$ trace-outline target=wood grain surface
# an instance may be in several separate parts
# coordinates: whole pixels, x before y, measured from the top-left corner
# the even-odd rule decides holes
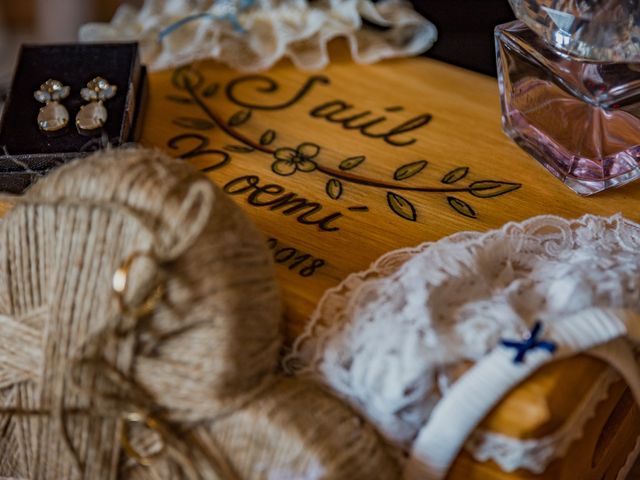
[[[634,184],[593,197],[578,197],[501,133],[497,84],[494,79],[424,58],[390,61],[368,66],[357,66],[338,54],[330,67],[319,73],[300,72],[286,62],[260,76],[246,76],[212,63],[194,64],[190,70],[160,72],[151,76],[151,93],[143,135],[143,144],[158,146],[174,156],[186,156],[220,186],[225,187],[267,236],[277,239],[276,249],[291,248],[327,262],[305,278],[290,260],[278,264],[278,273],[285,295],[290,332],[297,335],[324,291],[342,281],[349,273],[366,269],[372,261],[390,250],[435,240],[462,230],[484,231],[544,213],[576,218],[586,213],[610,215],[620,212],[633,220],[639,220],[640,185]],[[424,114],[432,117],[426,125],[391,137],[399,146],[309,113],[332,101],[320,114],[336,113],[335,120],[370,111],[351,125],[382,117],[387,119],[366,131],[378,136]],[[319,146],[319,153],[311,159],[318,167],[310,172],[299,170],[285,177],[274,172],[274,149],[296,148],[307,142]],[[315,204],[317,208],[301,206],[292,214],[292,203],[278,205],[286,195]],[[325,223],[328,230],[299,221],[309,211],[303,222],[339,216]],[[175,86],[186,79],[198,87],[192,90]],[[402,177],[401,167],[413,164],[412,176]],[[488,190],[467,191],[473,183]],[[276,138],[262,146],[259,139],[269,140],[271,131]],[[465,174],[455,183],[442,183],[451,173],[448,181]],[[253,196],[253,206],[248,198],[269,184],[267,190]],[[341,101],[353,107],[341,112]],[[421,188],[446,191],[410,191]],[[345,169],[364,158],[356,167]]]
[[[496,80],[425,58],[396,60],[368,66],[354,65],[339,47],[333,51],[333,64],[321,73],[302,72],[285,62],[263,75],[244,75],[207,61],[188,68],[151,75],[151,96],[142,142],[160,147],[175,156],[185,156],[228,192],[265,233],[274,252],[279,280],[284,292],[289,338],[299,333],[322,294],[353,272],[361,271],[381,255],[393,249],[415,245],[464,230],[483,231],[545,213],[571,218],[587,214],[611,215],[621,213],[633,220],[639,220],[640,185],[636,184],[588,198],[578,197],[502,134]],[[510,394],[483,422],[483,427],[518,438],[544,437],[562,425],[605,365],[583,355],[546,367]],[[599,408],[598,417],[588,424],[583,440],[572,447],[564,462],[554,462],[541,477],[522,471],[503,473],[492,461],[481,465],[462,453],[449,476],[456,479],[528,478],[569,479],[613,478],[640,432],[637,426],[624,421],[639,416],[632,402],[618,403],[626,388],[618,384],[616,392]],[[604,426],[611,434],[606,445],[600,439]]]

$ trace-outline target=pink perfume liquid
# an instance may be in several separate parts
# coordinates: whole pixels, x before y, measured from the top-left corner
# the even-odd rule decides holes
[[[519,20],[496,27],[496,43],[503,126],[507,134],[569,187],[581,195],[588,195],[632,181],[640,176],[640,64],[605,62],[578,59],[549,45]]]

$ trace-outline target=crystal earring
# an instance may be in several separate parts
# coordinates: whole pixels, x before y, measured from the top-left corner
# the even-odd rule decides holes
[[[96,77],[87,83],[87,87],[82,89],[80,93],[83,99],[91,103],[82,106],[76,117],[76,126],[82,132],[95,130],[103,127],[106,122],[108,116],[107,111],[102,102],[109,99],[116,94],[117,88],[115,85],[111,85],[108,81],[101,77]]]
[[[57,102],[69,96],[70,89],[69,86],[65,86],[58,80],[49,79],[39,87],[41,88],[34,92],[34,97],[38,102],[46,104],[40,108],[37,120],[39,128],[45,132],[55,132],[67,126],[69,119],[69,114],[66,107]]]

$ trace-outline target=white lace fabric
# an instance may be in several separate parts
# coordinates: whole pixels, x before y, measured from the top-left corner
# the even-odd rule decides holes
[[[285,359],[285,367],[296,374],[313,377],[337,392],[377,426],[390,444],[406,452],[413,448],[420,433],[431,420],[432,413],[460,378],[469,377],[472,366],[496,349],[501,339],[522,339],[537,320],[548,326],[561,326],[561,320],[595,307],[640,312],[640,226],[619,216],[608,218],[586,216],[574,221],[543,215],[485,233],[463,232],[436,242],[387,254],[365,272],[352,275],[336,288],[327,292],[319,304],[306,331],[295,343],[292,353]],[[546,438],[524,442],[485,432],[475,432],[468,440],[465,447],[479,460],[494,459],[507,471],[522,467],[538,473],[577,439],[611,379],[606,377],[597,381],[590,400],[579,406],[565,428]]]
[[[220,18],[221,0],[147,0],[139,11],[128,5],[121,6],[109,24],[94,23],[83,26],[80,31],[80,41],[140,41],[142,59],[153,71],[173,67],[204,59],[215,59],[241,71],[255,71],[267,69],[283,58],[290,58],[299,69],[317,69],[325,67],[329,62],[327,44],[332,38],[343,37],[348,41],[353,59],[361,63],[371,63],[387,58],[421,54],[433,44],[437,36],[435,26],[419,15],[406,0],[385,0],[375,3],[371,0],[255,0],[255,5],[236,13],[240,31],[227,19]],[[194,14],[210,15],[186,23],[172,32],[160,38],[161,31]],[[242,0],[226,0],[226,7],[233,10]]]

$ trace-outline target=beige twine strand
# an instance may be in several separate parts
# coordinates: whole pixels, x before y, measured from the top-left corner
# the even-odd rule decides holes
[[[101,153],[58,169],[29,190],[0,226],[0,477],[67,480],[156,479],[222,480],[279,478],[349,480],[398,478],[398,466],[387,454],[374,431],[342,403],[314,385],[278,377],[278,353],[282,345],[280,298],[264,238],[227,197],[195,170],[158,152],[141,149]]]

